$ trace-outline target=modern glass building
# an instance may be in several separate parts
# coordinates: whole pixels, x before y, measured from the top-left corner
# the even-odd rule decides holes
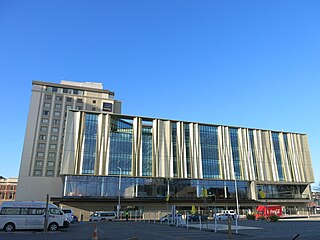
[[[195,204],[204,204],[217,207],[235,207],[237,201],[241,209],[252,208],[267,201],[271,204],[279,204],[288,208],[304,207],[311,198],[310,184],[314,181],[313,173],[306,134],[229,126],[144,117],[80,110],[69,110],[67,117],[60,174],[63,180],[63,193],[61,198],[53,198],[57,202],[68,204],[88,210],[94,210],[98,205],[106,207],[116,207],[119,196],[123,206],[141,206],[146,209],[156,206],[160,209],[172,205],[188,208]]]

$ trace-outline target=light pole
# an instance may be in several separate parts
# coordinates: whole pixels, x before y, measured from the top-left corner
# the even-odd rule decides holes
[[[118,184],[119,188],[118,200],[117,211],[117,215],[119,221],[120,219],[120,211],[121,207],[120,203],[121,189],[121,175],[122,171],[120,167],[116,167],[120,170],[119,179],[119,186]]]
[[[238,234],[238,221],[239,217],[238,219],[239,213],[239,209],[238,194],[237,185],[236,174],[234,174],[235,180],[235,186],[236,202],[236,206],[237,210],[236,212],[237,216],[236,214],[236,220],[235,218],[236,222],[236,234]]]

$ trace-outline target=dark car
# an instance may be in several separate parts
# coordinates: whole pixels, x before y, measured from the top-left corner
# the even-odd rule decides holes
[[[71,223],[78,223],[78,221],[79,221],[77,216],[76,215],[72,215],[72,219]]]
[[[207,216],[197,215],[193,214],[188,216],[188,221],[192,222],[196,221],[200,221],[200,217],[201,217],[201,221],[205,221],[209,218]]]

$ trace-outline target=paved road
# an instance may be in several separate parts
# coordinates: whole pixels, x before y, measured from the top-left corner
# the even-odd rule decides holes
[[[151,223],[137,222],[101,222],[96,224],[98,231],[98,240],[124,240],[136,237],[139,240],[164,240],[168,239],[173,240],[186,240],[225,239],[229,239],[227,230],[221,230],[216,233],[212,231],[202,230],[195,228],[188,229],[180,227],[178,228],[170,226]],[[290,240],[300,234],[295,240],[315,240],[320,239],[320,221],[311,221],[302,220],[298,221],[282,221],[274,223],[263,221],[264,222],[254,221],[240,221],[238,226],[248,226],[252,228],[246,229],[240,228],[237,236],[234,231],[231,239],[237,239],[241,240],[248,239],[273,239]],[[45,233],[38,231],[19,231],[11,233],[0,232],[0,240],[12,240],[21,239],[26,240],[37,239],[55,240],[62,239],[66,240],[73,239],[85,240],[86,239],[92,239],[94,226],[94,223],[84,222],[86,223],[73,224],[69,228],[61,230],[57,232],[51,232]]]

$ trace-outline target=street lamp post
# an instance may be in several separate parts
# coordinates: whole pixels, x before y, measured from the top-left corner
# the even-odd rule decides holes
[[[121,207],[120,203],[121,189],[121,175],[122,171],[120,167],[116,167],[120,170],[119,179],[119,183],[118,188],[119,186],[118,191],[119,189],[118,198],[117,213],[118,220],[120,220],[120,211]]]
[[[237,183],[236,176],[234,173],[235,181],[235,186],[236,202],[236,206],[237,210],[236,212],[237,216],[236,214],[236,220],[235,218],[236,222],[236,234],[238,234],[238,221],[239,217],[238,219],[239,213],[239,207],[238,196]]]

